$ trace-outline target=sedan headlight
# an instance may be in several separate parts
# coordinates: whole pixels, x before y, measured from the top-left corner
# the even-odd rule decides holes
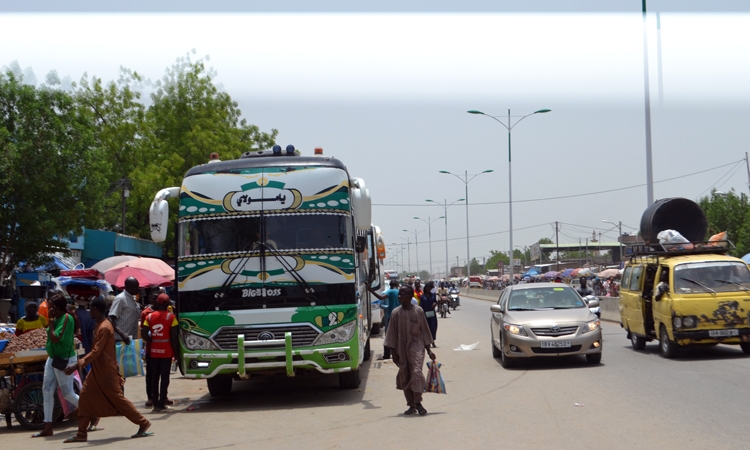
[[[323,345],[333,343],[343,343],[349,341],[353,336],[357,326],[357,321],[353,320],[343,325],[333,329],[321,335],[314,341],[313,345]]]
[[[526,332],[523,327],[524,326],[505,323],[504,326],[505,330],[514,335],[527,336],[528,336]]]
[[[218,348],[211,340],[189,332],[181,330],[182,336],[182,340],[185,346],[189,350],[218,350]]]
[[[600,321],[598,320],[594,320],[596,321],[591,321],[586,323],[586,324],[583,328],[582,333],[586,333],[591,332],[597,330],[600,326]]]

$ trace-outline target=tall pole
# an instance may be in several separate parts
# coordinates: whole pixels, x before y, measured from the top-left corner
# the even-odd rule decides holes
[[[511,281],[512,283],[514,273],[513,256],[513,232],[512,209],[512,162],[511,139],[511,134],[512,128],[522,120],[531,115],[550,112],[550,109],[542,109],[523,116],[518,119],[515,124],[511,122],[512,117],[510,108],[508,110],[508,120],[507,125],[495,116],[489,115],[477,110],[472,110],[466,111],[470,114],[477,114],[484,115],[493,119],[505,127],[508,132],[508,167],[509,175],[508,179],[509,185],[509,254],[509,260],[511,267]]]
[[[469,203],[468,188],[468,172],[469,171],[465,170],[465,189],[466,221],[466,234],[467,256],[467,278],[469,278],[469,287],[471,287],[471,283],[470,279],[471,271],[469,255],[470,255],[469,246],[469,211],[468,207]]]
[[[450,278],[449,261],[448,248],[448,244],[447,221],[447,198],[444,201],[444,208],[445,212],[444,216],[445,236],[445,250],[446,272],[446,278]],[[749,181],[750,179],[750,170],[749,172]],[[747,159],[747,154],[746,157]]]
[[[620,260],[621,264],[623,260],[623,254],[622,235],[622,222],[618,221],[619,237],[618,242],[619,240],[620,257],[619,255]]]
[[[644,86],[645,108],[646,153],[647,185],[647,207],[651,206],[654,202],[653,183],[652,154],[651,129],[651,118],[650,99],[649,76],[648,53],[647,24],[647,15],[646,0],[642,0],[643,34],[644,66]]]
[[[419,264],[418,245],[418,240],[416,228],[414,232],[415,238],[415,249],[416,255],[417,273],[417,277],[419,277],[420,269]]]
[[[509,259],[511,271],[510,278],[510,283],[513,284],[514,278],[513,247],[513,230],[512,207],[512,171],[511,167],[512,162],[511,153],[511,133],[512,127],[508,127],[508,166],[509,174],[508,178],[509,184],[509,242],[510,246]],[[510,125],[511,117],[511,112],[508,108],[508,122]]]

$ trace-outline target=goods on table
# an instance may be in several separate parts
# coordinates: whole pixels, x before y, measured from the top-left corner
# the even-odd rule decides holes
[[[13,353],[42,348],[46,347],[47,337],[46,329],[42,328],[38,328],[27,332],[19,336],[14,336],[10,341],[2,353]]]
[[[13,337],[15,336],[15,327],[11,326],[0,326],[0,340],[9,340]]]

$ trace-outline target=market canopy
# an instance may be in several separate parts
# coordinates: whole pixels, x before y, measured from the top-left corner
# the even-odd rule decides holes
[[[128,267],[148,270],[157,274],[169,280],[175,280],[175,269],[159,259],[144,257],[140,257],[134,259],[122,262],[111,267],[109,270],[115,270],[124,267]]]
[[[125,267],[117,269],[111,269],[105,273],[105,279],[117,288],[123,288],[125,284],[126,279],[132,277],[139,281],[139,286],[144,288],[157,287],[165,287],[172,286],[173,282],[149,270],[129,267]]]

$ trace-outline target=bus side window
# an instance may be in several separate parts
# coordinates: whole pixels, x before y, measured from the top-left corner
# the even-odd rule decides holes
[[[629,285],[629,289],[632,291],[639,291],[640,287],[641,274],[644,266],[638,266],[633,268]]]
[[[625,268],[622,278],[621,287],[621,291],[622,289],[626,290],[629,290],[629,284],[631,276],[632,270],[632,268],[633,267],[629,266]]]

